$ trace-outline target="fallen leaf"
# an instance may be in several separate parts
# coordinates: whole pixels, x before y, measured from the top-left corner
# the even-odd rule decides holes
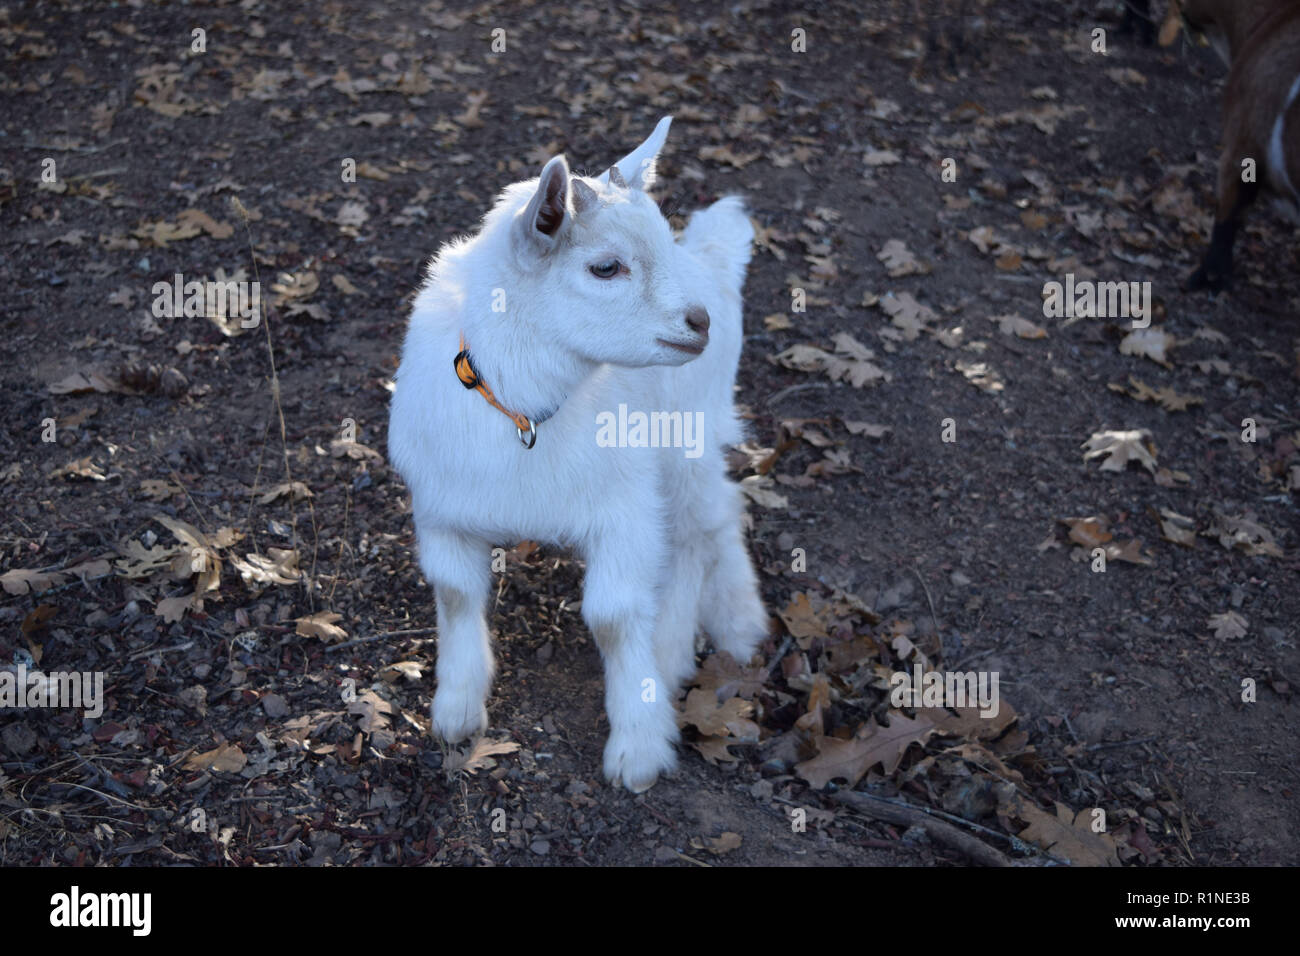
[[[348,633],[334,623],[342,619],[342,615],[328,611],[321,611],[313,614],[295,619],[296,625],[295,633],[301,636],[316,637],[328,643],[346,638]]]
[[[1101,456],[1106,456],[1100,470],[1118,472],[1124,471],[1129,462],[1136,462],[1151,472],[1155,471],[1157,463],[1151,433],[1145,429],[1140,430],[1095,432],[1083,445],[1085,462]]]
[[[1158,328],[1136,329],[1128,333],[1121,341],[1119,347],[1121,354],[1145,357],[1167,368],[1172,367],[1168,359],[1168,351],[1178,342],[1174,336]]]
[[[891,710],[888,727],[877,724],[874,717],[870,718],[850,741],[824,736],[817,738],[818,756],[794,766],[795,772],[816,789],[822,789],[833,779],[844,779],[848,788],[854,787],[872,766],[880,764],[885,774],[893,774],[911,744],[923,744],[935,731],[935,723],[923,714],[913,719]]]
[[[189,770],[238,773],[247,765],[247,758],[238,744],[227,742],[208,752],[193,755],[184,763],[184,768]]]
[[[1208,626],[1212,629],[1216,638],[1223,639],[1236,639],[1246,636],[1248,629],[1248,620],[1233,610],[1227,612],[1210,616],[1207,622]]]
[[[517,752],[520,748],[519,744],[513,741],[495,740],[479,736],[466,754],[454,749],[445,755],[442,768],[449,773],[457,771],[474,772],[481,769],[493,769],[496,765],[493,757]]]
[[[919,261],[907,247],[903,241],[898,239],[889,239],[876,256],[885,266],[889,277],[899,277],[915,274],[924,274],[929,272],[929,268]]]

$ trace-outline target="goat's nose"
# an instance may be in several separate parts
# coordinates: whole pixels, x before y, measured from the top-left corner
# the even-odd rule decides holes
[[[687,311],[685,318],[686,323],[690,329],[701,335],[707,334],[710,324],[710,318],[708,312],[702,307],[696,306]]]

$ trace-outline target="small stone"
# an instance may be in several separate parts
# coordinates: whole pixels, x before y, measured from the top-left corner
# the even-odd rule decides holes
[[[189,390],[189,384],[183,373],[173,367],[168,367],[161,375],[159,385],[161,391],[167,396],[174,399],[178,399],[184,396]]]

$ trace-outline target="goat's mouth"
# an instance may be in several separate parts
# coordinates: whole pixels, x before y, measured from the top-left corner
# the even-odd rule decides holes
[[[655,340],[659,343],[679,351],[694,355],[701,355],[708,341],[707,335],[694,343],[678,342],[669,341],[661,338]]]

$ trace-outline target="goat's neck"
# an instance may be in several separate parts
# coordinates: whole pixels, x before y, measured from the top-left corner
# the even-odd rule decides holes
[[[1274,22],[1283,11],[1279,9],[1282,5],[1273,0],[1235,0],[1235,2],[1224,3],[1219,26],[1226,41],[1227,51],[1226,61],[1230,63],[1236,59],[1247,41],[1256,30],[1266,25],[1264,21]]]
[[[505,407],[540,422],[553,415],[563,403],[595,369],[596,365],[547,340],[526,324],[513,321],[509,314],[495,314],[494,322],[484,321],[463,329],[471,362],[481,378]]]

